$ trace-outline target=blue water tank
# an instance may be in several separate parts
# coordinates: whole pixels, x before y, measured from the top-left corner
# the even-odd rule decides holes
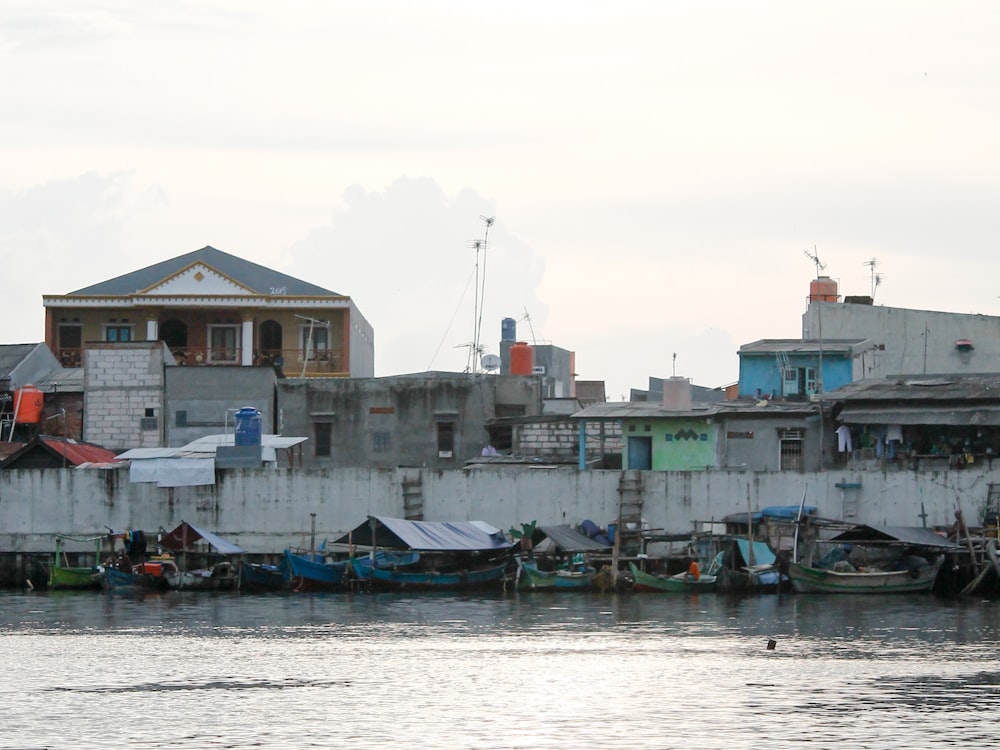
[[[507,317],[502,319],[501,341],[508,342],[512,342],[516,341],[516,330],[517,324],[515,319]]]
[[[261,446],[261,414],[256,408],[248,406],[240,409],[235,413],[235,426],[234,445],[239,446]]]

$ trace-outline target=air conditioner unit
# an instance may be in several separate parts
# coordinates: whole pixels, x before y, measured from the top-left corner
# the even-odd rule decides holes
[[[545,375],[546,371],[546,367],[542,365],[534,365],[532,368],[532,374],[537,375]]]

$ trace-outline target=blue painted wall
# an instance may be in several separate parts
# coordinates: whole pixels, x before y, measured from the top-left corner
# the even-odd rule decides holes
[[[757,354],[748,353],[740,355],[739,396],[755,397],[759,394],[779,397],[783,395],[782,373],[777,357],[772,354]],[[850,383],[853,379],[853,360],[841,354],[823,353],[823,391],[830,392]],[[791,368],[810,368],[818,369],[819,359],[817,353],[799,354],[789,354],[788,363]]]

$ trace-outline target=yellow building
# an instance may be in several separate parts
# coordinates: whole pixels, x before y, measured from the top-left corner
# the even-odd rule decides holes
[[[83,350],[88,342],[164,341],[178,365],[279,366],[287,376],[374,377],[374,332],[351,298],[208,247],[63,295],[45,295],[42,300],[46,311],[45,342],[65,367],[81,367]]]

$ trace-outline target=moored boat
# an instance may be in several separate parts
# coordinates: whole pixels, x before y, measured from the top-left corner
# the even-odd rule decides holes
[[[586,590],[591,588],[597,575],[597,569],[584,562],[570,563],[568,566],[545,570],[539,568],[537,561],[518,557],[517,588],[532,590]]]
[[[285,549],[284,553],[289,586],[292,590],[312,592],[327,591],[340,589],[344,581],[348,560],[337,561],[329,558],[322,552]]]
[[[896,570],[864,570],[842,571],[810,567],[795,563],[790,564],[788,573],[795,591],[801,593],[825,593],[882,594],[927,592],[932,588],[943,558],[939,558],[932,564],[917,564],[912,567]]]
[[[628,562],[633,580],[633,590],[639,592],[662,592],[673,593],[684,592],[688,593],[697,592],[710,593],[716,590],[718,579],[716,575],[710,573],[695,575],[686,571],[673,575],[658,575],[641,570],[632,562]]]
[[[287,562],[283,559],[282,564],[276,565],[261,563],[251,563],[245,560],[241,561],[239,570],[241,591],[260,592],[279,591],[287,587],[288,577],[285,572],[287,568]]]
[[[55,540],[56,548],[54,561],[48,568],[47,584],[50,590],[75,590],[100,589],[101,585],[98,564],[100,560],[100,551],[104,535],[82,538],[60,535],[56,535]],[[62,544],[67,541],[94,544],[94,565],[73,566],[69,565],[68,555]]]

